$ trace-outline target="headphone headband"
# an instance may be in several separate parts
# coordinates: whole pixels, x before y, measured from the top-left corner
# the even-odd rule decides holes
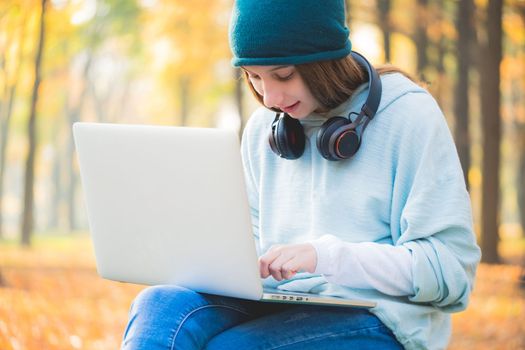
[[[364,56],[352,50],[351,54],[353,59],[355,59],[359,65],[366,69],[367,71],[369,83],[369,90],[367,98],[361,109],[360,115],[366,115],[369,119],[373,119],[378,109],[381,98],[381,94],[382,88],[381,81],[377,72],[368,61]]]

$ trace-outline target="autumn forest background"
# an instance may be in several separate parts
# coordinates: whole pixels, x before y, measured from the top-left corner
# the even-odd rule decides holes
[[[231,67],[227,36],[231,0],[0,0],[0,349],[118,349],[132,298],[144,287],[103,280],[97,276],[71,131],[72,122],[81,121],[230,128],[240,133],[257,104],[244,86],[238,70]],[[525,349],[525,0],[386,0],[364,1],[347,0],[348,22],[353,49],[364,54],[375,66],[390,62],[418,78],[440,103],[455,140],[472,201],[476,233],[484,255],[468,311],[453,315],[452,349]]]

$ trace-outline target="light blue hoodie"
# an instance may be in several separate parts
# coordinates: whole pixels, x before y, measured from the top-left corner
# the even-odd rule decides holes
[[[273,244],[300,243],[318,239],[325,235],[332,235],[346,242],[371,242],[405,246],[412,254],[413,295],[404,297],[389,296],[372,289],[354,289],[327,282],[323,275],[299,274],[293,279],[279,283],[270,279],[266,282],[281,289],[372,300],[377,301],[377,307],[370,310],[391,330],[406,349],[445,349],[449,341],[451,332],[450,313],[464,310],[468,303],[480,254],[473,231],[470,202],[454,143],[441,110],[430,94],[400,74],[396,73],[381,76],[383,91],[378,112],[365,131],[360,149],[352,159],[336,162],[325,160],[316,150],[316,132],[327,116],[313,114],[302,120],[307,140],[304,154],[298,160],[288,160],[280,158],[272,152],[268,144],[268,135],[275,113],[263,108],[258,109],[248,122],[243,137],[242,152],[255,236],[258,241],[259,252],[264,252]],[[359,112],[368,92],[365,84],[356,91],[353,97],[328,114],[346,116],[352,111]]]

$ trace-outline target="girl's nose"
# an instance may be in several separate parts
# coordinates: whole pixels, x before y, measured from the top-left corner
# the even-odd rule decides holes
[[[283,101],[284,93],[278,88],[270,84],[266,84],[263,88],[263,101],[265,106],[269,108],[279,108],[281,105]]]

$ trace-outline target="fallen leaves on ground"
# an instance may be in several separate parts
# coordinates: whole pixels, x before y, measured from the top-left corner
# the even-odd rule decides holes
[[[51,244],[25,249],[9,245],[0,245],[0,273],[4,283],[0,288],[0,350],[43,350],[50,349],[57,350],[80,349],[99,350],[118,349],[127,320],[127,314],[131,302],[143,286],[115,282],[102,279],[97,275],[92,249],[87,236],[66,239],[67,244]],[[453,335],[449,350],[467,349],[525,349],[525,288],[520,287],[519,276],[522,271],[519,266],[507,265],[489,265],[481,264],[478,270],[476,285],[468,310],[453,315]]]

